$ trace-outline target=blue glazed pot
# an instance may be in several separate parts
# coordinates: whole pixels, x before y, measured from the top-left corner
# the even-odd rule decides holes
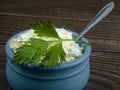
[[[9,83],[13,89],[14,90],[83,90],[83,89],[86,85],[88,81],[90,73],[89,57],[91,52],[91,47],[89,46],[84,46],[85,50],[83,55],[75,60],[74,60],[70,62],[65,63],[50,69],[44,67],[38,66],[34,66],[34,67],[19,65],[15,64],[11,64],[11,62],[13,59],[13,55],[14,55],[9,46],[9,42],[12,38],[16,38],[19,34],[26,32],[26,30],[21,32],[17,34],[16,34],[7,41],[5,50],[6,50],[7,57],[6,72],[7,79]],[[78,34],[74,32],[73,33],[74,35],[72,36],[77,37],[78,35]],[[81,39],[85,41],[89,42],[84,38]]]

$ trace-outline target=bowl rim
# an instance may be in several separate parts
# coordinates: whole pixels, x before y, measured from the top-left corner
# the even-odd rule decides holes
[[[21,65],[21,66],[29,68],[36,69],[37,68],[38,69],[47,70],[45,69],[50,70],[58,70],[62,69],[69,68],[82,63],[87,60],[87,57],[88,59],[91,53],[91,46],[85,45],[83,45],[84,49],[85,49],[83,55],[79,57],[74,60],[60,64],[60,65],[50,68],[45,67],[37,66],[32,67],[28,65]],[[24,30],[15,34],[11,37],[9,38],[5,45],[5,51],[7,55],[7,57],[8,57],[12,60],[14,55],[10,47],[9,48],[9,44],[10,40],[25,32],[29,30],[30,30],[32,29],[28,29]],[[79,34],[73,31],[66,29],[67,31],[71,32],[77,37]],[[81,38],[81,39],[89,43],[89,41],[84,37]]]

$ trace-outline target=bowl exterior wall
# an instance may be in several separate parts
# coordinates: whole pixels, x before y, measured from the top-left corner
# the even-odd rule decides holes
[[[26,76],[22,73],[24,73],[23,71],[25,70],[19,68],[18,72],[17,72],[13,69],[17,67],[12,68],[14,67],[11,68],[10,63],[7,63],[6,68],[6,75],[9,83],[12,87],[15,90],[51,90],[49,89],[56,90],[82,90],[84,88],[88,81],[90,73],[89,60],[86,60],[88,61],[84,63],[87,63],[85,68],[81,71],[77,73],[73,72],[71,72],[71,70],[71,69],[66,72],[64,71],[66,70],[62,70],[59,72],[59,76],[64,75],[62,76],[67,76],[69,77],[66,77],[58,78],[58,74],[57,73],[57,77],[56,79],[56,75],[53,74],[52,77],[55,77],[55,80],[54,78],[50,79],[42,79],[34,78],[35,74],[33,73],[36,73],[35,71],[30,71],[31,73],[31,77]],[[49,77],[50,72],[48,72],[43,75],[45,75]],[[38,70],[36,76],[37,75],[41,74],[40,70],[38,73]],[[76,68],[73,67],[72,69],[74,69],[76,72]],[[79,69],[82,67],[77,67],[77,69]],[[72,76],[71,73],[75,73],[76,74],[72,74]],[[19,73],[20,71],[21,73]],[[67,73],[69,72],[70,72],[70,73]],[[70,75],[69,75],[67,74],[70,74]],[[32,76],[33,75],[33,78]]]
[[[40,67],[31,67],[22,65],[12,64],[11,63],[13,59],[13,55],[14,55],[11,50],[9,46],[9,41],[11,40],[8,40],[7,44],[6,42],[6,46],[5,50],[7,55],[6,74],[7,78],[9,83],[13,89],[14,90],[82,90],[86,85],[88,81],[90,74],[89,55],[90,57],[91,51],[91,47],[89,46],[85,46],[85,50],[84,55],[79,58],[76,59],[76,60],[66,63],[60,65],[56,67],[51,69]],[[15,38],[19,35],[19,33],[10,38],[10,39]],[[75,37],[76,36],[79,35],[73,32]],[[87,39],[83,38],[83,40],[87,41]],[[24,33],[25,31],[21,32],[20,33]]]

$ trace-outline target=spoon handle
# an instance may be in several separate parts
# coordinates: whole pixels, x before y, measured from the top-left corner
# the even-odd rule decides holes
[[[114,1],[113,1],[109,3],[102,8],[90,22],[83,30],[77,38],[77,40],[81,38],[93,27],[98,23],[109,14],[112,10],[114,6]]]

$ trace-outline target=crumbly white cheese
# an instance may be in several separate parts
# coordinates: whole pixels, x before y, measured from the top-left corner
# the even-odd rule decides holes
[[[84,48],[79,46],[78,44],[73,41],[65,41],[62,43],[63,47],[63,48],[66,54],[66,61],[69,61],[74,60],[78,57],[83,55],[83,52]],[[60,38],[65,39],[72,39],[73,37],[72,36],[72,32],[69,32],[67,31],[63,28],[56,28],[56,30]]]
[[[82,54],[83,56],[83,52],[84,48],[79,46],[78,44],[73,41],[63,41],[62,44],[64,50],[66,55],[66,59],[65,57],[66,61],[69,61],[77,59],[76,58],[81,56]],[[42,37],[42,38],[37,36],[31,28],[30,30],[29,30],[26,32],[19,35],[18,36],[18,37],[11,40],[9,45],[11,49],[15,52],[17,51],[15,50],[25,44],[25,42],[29,40],[31,38],[40,38],[46,40],[50,41],[48,40],[55,40],[52,38]],[[67,31],[63,28],[56,28],[56,30],[60,38],[65,39],[72,39],[72,32],[69,32]]]

